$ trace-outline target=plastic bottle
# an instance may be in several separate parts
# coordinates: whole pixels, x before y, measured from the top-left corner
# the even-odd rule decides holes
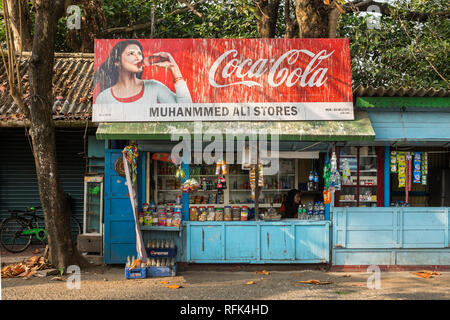
[[[313,211],[313,206],[311,202],[308,202],[308,206],[307,210],[308,220],[311,220],[312,219]]]
[[[316,202],[315,207],[316,205],[315,216],[315,220],[320,220],[320,206],[319,202]]]
[[[314,177],[312,171],[310,171],[308,179],[308,186],[307,184],[308,191],[313,191],[314,179]]]
[[[318,190],[319,182],[319,177],[317,172],[314,172],[314,190]]]
[[[325,215],[324,208],[325,210],[324,203],[322,202],[320,202],[320,220],[325,220],[325,216],[323,215]]]
[[[127,256],[127,260],[126,267],[129,268],[130,268],[131,264],[130,263],[130,258],[131,257]]]
[[[335,174],[336,182],[335,186],[335,190],[341,190],[341,177],[339,171],[336,171]]]
[[[297,213],[297,217],[298,219],[302,219],[302,206],[301,203],[298,207]]]

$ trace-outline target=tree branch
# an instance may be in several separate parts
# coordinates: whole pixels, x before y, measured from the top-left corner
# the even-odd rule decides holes
[[[387,3],[383,3],[371,0],[357,0],[347,4],[343,6],[343,9],[348,12],[357,12],[366,11],[371,6],[376,6],[380,9],[380,13],[387,16],[392,16],[398,8],[393,7]],[[423,12],[412,11],[408,12],[398,13],[401,19],[422,22],[426,21],[432,17],[439,17],[446,18],[450,16],[450,11],[438,12],[433,12],[429,13]]]
[[[178,0],[183,3],[194,13],[198,16],[203,19],[203,15],[196,10],[189,2],[190,1],[184,0]]]
[[[151,21],[144,23],[126,27],[117,27],[106,29],[100,32],[98,36],[105,36],[113,34],[122,33],[126,33],[134,31],[137,31],[149,28],[151,28],[152,25],[152,21]],[[169,13],[168,14],[168,15],[172,15],[189,10],[192,10],[187,6],[184,7],[176,9]],[[156,20],[153,23],[155,24],[159,23],[165,19],[161,18]],[[198,5],[204,2],[205,1],[200,1],[196,3],[195,2],[194,6]]]

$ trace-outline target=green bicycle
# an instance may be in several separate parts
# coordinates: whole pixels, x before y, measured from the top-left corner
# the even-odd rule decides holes
[[[42,243],[45,244],[47,237],[47,233],[44,227],[44,217],[36,214],[37,210],[41,209],[41,206],[27,208],[26,210],[8,210],[11,216],[3,221],[0,227],[0,237],[1,245],[8,251],[14,253],[18,253],[27,249],[31,244],[33,236]],[[76,232],[75,237],[81,234],[81,224],[72,216],[70,216],[71,221],[72,233]],[[42,223],[38,223],[39,220]]]

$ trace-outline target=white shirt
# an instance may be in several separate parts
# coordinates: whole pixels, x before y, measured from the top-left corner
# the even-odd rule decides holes
[[[127,104],[127,107],[132,107],[136,105],[149,105],[158,103],[191,103],[192,99],[186,83],[184,80],[180,80],[175,83],[175,93],[162,83],[156,80],[143,80],[144,84],[144,92],[142,97],[136,101],[128,102],[119,102],[112,94],[112,89],[108,88],[98,94],[95,104],[106,104],[104,105],[122,103]]]

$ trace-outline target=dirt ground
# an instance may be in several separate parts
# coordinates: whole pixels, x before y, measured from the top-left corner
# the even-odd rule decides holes
[[[268,275],[255,274],[254,270],[237,271],[225,270],[213,271],[207,268],[183,268],[176,277],[154,278],[125,280],[123,266],[102,266],[81,272],[81,289],[67,289],[66,281],[51,280],[53,276],[42,278],[33,277],[27,280],[21,278],[1,279],[2,300],[29,299],[46,300],[87,299],[102,300],[107,299],[134,300],[182,299],[205,300],[264,299],[285,300],[332,300],[409,299],[427,300],[432,299],[450,299],[450,272],[443,272],[438,276],[426,279],[413,275],[411,271],[393,272],[381,272],[380,289],[368,289],[367,281],[371,274],[363,272],[344,273],[315,270],[270,270]],[[324,285],[304,284],[298,282],[311,279],[332,282]],[[179,289],[166,288],[165,285],[182,285]],[[166,280],[169,284],[161,284]],[[254,284],[246,283],[254,280]]]

